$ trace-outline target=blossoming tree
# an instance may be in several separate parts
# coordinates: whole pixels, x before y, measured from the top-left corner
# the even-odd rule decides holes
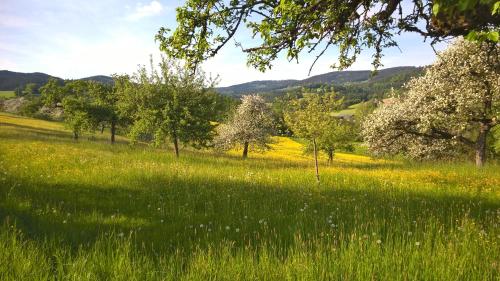
[[[458,39],[445,51],[440,54],[436,62],[427,69],[424,76],[413,79],[407,86],[407,92],[395,98],[390,104],[382,106],[366,119],[363,125],[363,135],[371,150],[379,154],[393,154],[402,152],[414,158],[434,158],[452,154],[458,151],[462,148],[475,151],[476,166],[483,166],[486,159],[486,142],[488,134],[498,123],[500,112],[500,61],[498,44],[472,42]]]
[[[247,158],[249,147],[251,145],[256,148],[263,149],[267,149],[270,142],[270,137],[274,129],[272,111],[261,96],[255,95],[246,95],[242,97],[242,102],[237,108],[235,113],[227,124],[221,124],[218,128],[218,134],[215,140],[216,145],[222,149],[229,149],[240,146],[244,147],[242,157]]]

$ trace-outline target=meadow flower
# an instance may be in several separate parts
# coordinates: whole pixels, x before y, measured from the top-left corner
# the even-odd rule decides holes
[[[380,239],[376,241],[377,244],[381,244],[382,242]]]
[[[204,224],[200,224],[200,228],[203,228],[204,226]]]
[[[68,222],[65,220],[63,220],[63,224],[66,224]]]
[[[239,228],[236,228],[235,231],[236,232],[238,233],[240,230]]]
[[[162,219],[159,221],[162,223],[165,221]]]
[[[123,237],[124,235],[123,231],[122,233],[121,231],[118,235],[119,237]]]
[[[230,230],[230,226],[226,226],[225,228],[226,230]]]
[[[417,246],[420,246],[420,242],[416,241],[418,242],[415,242],[416,247]]]

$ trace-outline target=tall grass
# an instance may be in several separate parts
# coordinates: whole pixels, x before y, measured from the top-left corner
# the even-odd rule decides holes
[[[131,147],[124,142],[114,145],[108,144],[105,136],[74,142],[60,124],[0,114],[0,280],[279,280],[498,280],[500,268],[500,169],[496,164],[480,169],[464,163],[408,163],[384,160],[374,160],[364,156],[339,154],[333,166],[322,165],[320,186],[315,183],[310,158],[301,154],[301,145],[288,139],[278,139],[272,151],[262,154],[253,154],[246,162],[233,155],[216,155],[209,151],[195,152],[185,150],[178,160],[168,151],[141,146]]]

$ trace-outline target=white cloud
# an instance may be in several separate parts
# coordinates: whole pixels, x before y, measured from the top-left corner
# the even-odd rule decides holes
[[[147,4],[143,4],[145,5],[139,4],[137,5],[134,12],[128,16],[127,17],[128,20],[135,21],[143,18],[148,17],[154,16],[160,14],[164,9],[163,5],[158,1],[154,0]]]

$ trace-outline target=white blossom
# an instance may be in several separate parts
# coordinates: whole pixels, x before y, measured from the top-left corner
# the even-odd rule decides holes
[[[406,87],[407,91],[399,96],[393,96],[391,102],[380,106],[374,113],[368,116],[363,124],[363,136],[371,151],[377,154],[392,154],[403,153],[413,158],[434,158],[446,156],[452,156],[457,153],[476,149],[476,160],[480,149],[484,150],[484,145],[480,147],[480,132],[484,133],[484,138],[491,129],[498,124],[500,112],[500,72],[499,45],[493,45],[485,43],[470,42],[459,38],[446,50],[439,54],[437,61],[425,70],[425,74],[410,81]]]

